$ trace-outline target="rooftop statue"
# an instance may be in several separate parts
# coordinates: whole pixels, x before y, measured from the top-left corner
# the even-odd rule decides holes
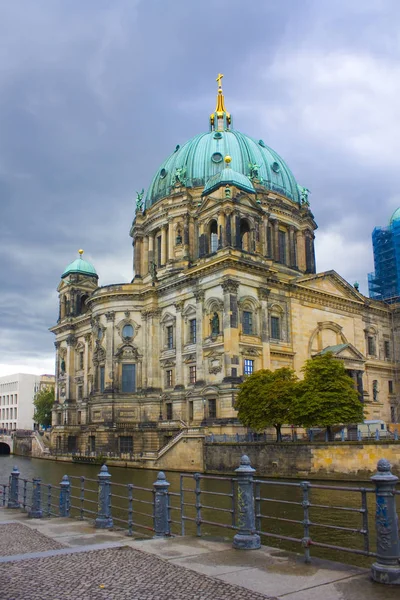
[[[137,211],[141,211],[143,210],[143,206],[144,200],[143,202],[144,192],[144,188],[141,188],[143,189],[139,192],[136,192],[136,209]]]

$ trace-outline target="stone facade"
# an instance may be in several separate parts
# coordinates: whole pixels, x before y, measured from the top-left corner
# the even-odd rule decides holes
[[[180,170],[166,196],[144,205],[140,194],[130,234],[134,245],[134,277],[131,283],[98,287],[96,275],[73,271],[63,276],[59,287],[60,317],[52,330],[56,336],[57,388],[53,417],[52,446],[62,451],[145,453],[160,449],[184,427],[200,427],[220,432],[240,431],[235,409],[236,388],[245,375],[262,368],[293,367],[299,375],[305,360],[330,348],[351,373],[369,418],[395,422],[400,418],[398,398],[398,318],[396,308],[367,298],[333,271],[316,274],[314,251],[314,232],[317,227],[304,189],[297,201],[265,184],[254,164],[247,174],[249,183],[244,187],[231,171],[227,156],[224,182],[206,194],[204,184],[187,186]]]

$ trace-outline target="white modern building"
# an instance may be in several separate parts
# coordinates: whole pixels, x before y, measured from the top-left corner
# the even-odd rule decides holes
[[[36,393],[43,387],[55,385],[55,379],[54,375],[36,375],[19,373],[0,377],[0,429],[11,430],[21,429],[34,430],[34,409],[33,400]]]

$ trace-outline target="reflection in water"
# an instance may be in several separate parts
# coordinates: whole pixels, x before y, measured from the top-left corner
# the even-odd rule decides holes
[[[312,539],[321,543],[360,549],[364,548],[363,535],[345,529],[362,530],[361,494],[347,490],[310,489],[310,515],[311,523],[322,523],[343,528],[338,530],[311,524],[310,530]],[[235,525],[233,507],[236,502],[236,487],[231,481],[201,479],[201,495],[196,498],[201,507],[196,509],[195,478],[190,475],[184,477],[182,485],[185,503],[183,514],[185,518],[185,533],[193,535],[197,533],[231,540],[235,532],[227,527],[221,529],[220,525],[230,526]],[[299,485],[282,486],[274,484],[260,484],[260,512],[263,516],[262,531],[302,539],[304,535],[303,525],[290,522],[303,520],[304,514],[302,505],[303,493]],[[73,511],[74,516],[79,516],[80,499],[80,477],[97,479],[99,465],[76,464],[12,456],[0,456],[0,483],[6,482],[13,466],[18,466],[22,478],[40,477],[43,483],[50,483],[58,486],[64,474],[73,475],[74,497],[72,504],[78,508]],[[112,486],[112,502],[115,525],[126,528],[129,513],[128,484],[144,488],[152,488],[158,473],[152,470],[110,467]],[[134,530],[146,535],[152,523],[152,492],[134,489],[132,502]],[[171,505],[172,532],[181,534],[180,517],[180,492],[181,479],[179,473],[167,472],[167,478],[170,484]],[[329,549],[311,547],[311,555],[364,566],[371,565],[372,559]],[[96,512],[97,496],[97,483],[85,481],[85,508]],[[282,549],[303,552],[301,544],[262,536],[262,543]],[[374,494],[367,494],[368,519],[370,530],[371,551],[375,551],[374,526]],[[201,516],[202,525],[195,525],[196,513]],[[338,486],[346,488],[346,483],[336,482]],[[346,507],[350,509],[345,511],[338,507]],[[320,485],[333,485],[327,482]],[[209,507],[218,507],[217,511]]]

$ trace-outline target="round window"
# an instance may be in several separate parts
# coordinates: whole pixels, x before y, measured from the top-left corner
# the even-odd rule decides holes
[[[98,328],[97,335],[97,337],[100,341],[103,337],[103,330],[102,328]]]
[[[265,147],[265,144],[263,140],[261,139],[259,140],[259,144],[261,147]]]
[[[125,338],[129,338],[133,337],[133,326],[129,324],[127,324],[123,327],[122,332],[122,336]]]
[[[161,168],[160,175],[161,178],[165,178],[167,174],[167,173],[166,169],[163,168],[162,170]]]
[[[274,172],[278,173],[280,170],[280,166],[277,162],[273,162],[271,167]]]
[[[223,159],[222,153],[216,152],[212,155],[211,160],[215,163],[220,163]]]
[[[221,139],[222,137],[222,133],[220,132],[216,132],[214,135],[214,139]]]

